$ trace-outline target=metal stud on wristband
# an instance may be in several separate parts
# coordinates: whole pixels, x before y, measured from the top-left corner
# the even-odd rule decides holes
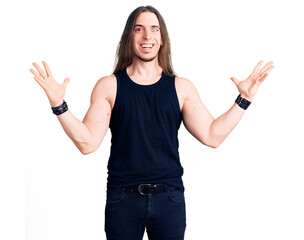
[[[56,107],[52,107],[53,114],[58,115],[59,115],[67,111],[68,109],[67,103],[66,103],[64,99],[63,102],[60,106]]]
[[[235,103],[237,103],[242,109],[246,110],[248,108],[251,103],[251,102],[244,98],[242,98],[240,94],[239,94],[236,100],[235,99]]]

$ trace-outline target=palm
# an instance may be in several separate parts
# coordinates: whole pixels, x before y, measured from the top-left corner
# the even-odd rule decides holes
[[[53,77],[49,67],[48,67],[47,63],[43,61],[44,66],[46,72],[45,72],[40,68],[38,64],[34,63],[33,64],[37,70],[39,72],[38,73],[31,69],[30,70],[35,76],[34,78],[37,82],[44,90],[52,106],[57,106],[61,104],[63,100],[65,93],[67,85],[68,84],[70,79],[66,78],[62,84],[57,83]]]
[[[273,63],[272,61],[266,64],[263,68],[259,70],[260,67],[262,63],[262,61],[260,61],[254,69],[253,71],[247,79],[243,81],[238,81],[236,78],[232,77],[231,79],[236,85],[241,95],[249,100],[252,100],[256,93],[261,83],[265,80],[269,73],[274,67],[272,64]]]
[[[246,93],[242,95],[246,95],[249,98],[249,96],[253,96],[251,98],[255,95],[260,85],[261,84],[256,83],[249,77],[245,80],[240,82],[237,86],[240,93]]]
[[[55,100],[57,97],[57,101],[63,98],[65,94],[65,90],[66,90],[64,86],[63,85],[56,82],[53,77],[47,77],[45,80],[45,89],[44,89],[46,93],[50,98]]]

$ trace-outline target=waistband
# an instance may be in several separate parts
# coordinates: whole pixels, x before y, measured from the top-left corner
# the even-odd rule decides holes
[[[133,186],[123,187],[108,187],[109,190],[119,190],[136,192],[136,191],[141,195],[150,195],[158,193],[176,189],[175,187],[165,184],[160,183],[158,184],[141,184]]]

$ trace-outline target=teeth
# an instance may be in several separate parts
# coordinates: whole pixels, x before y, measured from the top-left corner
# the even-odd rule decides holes
[[[152,48],[152,45],[140,45],[144,48]]]

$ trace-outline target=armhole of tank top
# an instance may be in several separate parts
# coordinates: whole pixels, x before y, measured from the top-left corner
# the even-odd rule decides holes
[[[176,88],[176,77],[174,76],[175,77],[171,77],[173,78],[173,82],[174,94],[176,96],[174,96],[178,112],[179,114],[183,113],[181,111],[179,102]]]
[[[118,73],[114,73],[114,74],[116,81],[117,86],[116,87],[116,94],[114,104],[112,109],[112,113],[114,111],[115,107],[117,104],[118,97],[119,91],[119,87],[120,87],[119,83],[119,79],[117,78],[119,78],[119,74]]]

